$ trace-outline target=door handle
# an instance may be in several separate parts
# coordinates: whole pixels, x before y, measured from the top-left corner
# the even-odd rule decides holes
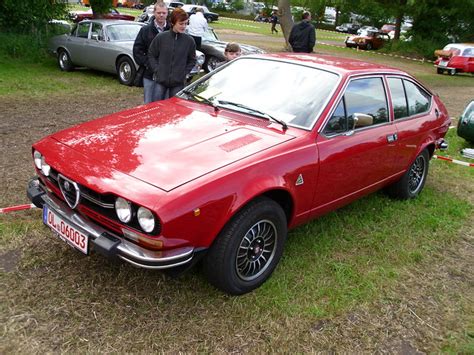
[[[393,133],[395,134],[387,135],[386,137],[388,142],[391,143],[398,140],[398,136],[397,133]]]

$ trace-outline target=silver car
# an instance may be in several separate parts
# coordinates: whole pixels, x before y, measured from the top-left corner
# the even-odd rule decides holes
[[[117,74],[121,84],[132,86],[133,85],[138,67],[137,63],[133,60],[133,47],[135,39],[143,24],[143,23],[120,20],[95,19],[93,20],[85,20],[79,23],[72,29],[71,33],[53,37],[49,43],[49,48],[50,52],[57,56],[58,64],[61,70],[66,71],[72,71],[76,66],[85,67],[110,73]],[[197,65],[192,70],[191,75],[198,73],[204,61],[204,54],[196,50]]]

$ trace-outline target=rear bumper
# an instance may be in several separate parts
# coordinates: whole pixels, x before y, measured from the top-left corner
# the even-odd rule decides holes
[[[72,210],[68,205],[53,195],[45,192],[43,188],[39,185],[37,177],[30,181],[27,191],[27,196],[38,208],[42,208],[46,204],[48,208],[77,229],[83,233],[88,235],[92,249],[108,257],[119,258],[139,267],[150,269],[166,269],[180,266],[191,263],[197,251],[192,247],[184,247],[168,250],[157,251],[146,249],[119,236],[114,234]]]

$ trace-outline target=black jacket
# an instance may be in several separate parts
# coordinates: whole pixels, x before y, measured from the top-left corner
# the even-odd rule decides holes
[[[315,35],[315,28],[312,24],[304,20],[294,25],[290,33],[289,42],[292,47],[294,52],[300,52],[311,53],[315,44],[316,40]]]
[[[150,67],[148,61],[148,53],[149,47],[155,36],[159,33],[155,25],[154,20],[153,20],[147,25],[142,27],[139,32],[135,40],[133,48],[133,55],[135,60],[138,65],[145,67],[144,77],[148,79],[152,80],[153,76],[153,72]],[[170,29],[168,22],[164,28],[164,32]]]
[[[185,84],[186,79],[186,75],[190,73],[196,63],[196,47],[194,39],[189,35],[182,33],[177,33],[171,30],[159,34],[154,38],[149,48],[148,57],[148,62],[154,74],[154,80],[159,83],[167,87],[174,87]]]

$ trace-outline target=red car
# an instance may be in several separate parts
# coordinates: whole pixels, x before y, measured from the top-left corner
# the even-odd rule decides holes
[[[446,45],[442,50],[435,51],[435,56],[439,57],[435,62],[435,66],[439,75],[446,71],[451,75],[455,75],[457,73],[474,73],[474,43],[455,43]]]
[[[390,40],[390,37],[385,33],[370,31],[363,31],[356,35],[346,37],[345,41],[346,47],[351,47],[364,49],[368,50],[381,48],[385,43]]]
[[[116,9],[112,8],[111,8],[109,13],[102,16],[102,18],[109,19],[123,20],[134,21],[135,17],[130,15],[124,14],[119,13]],[[86,11],[71,12],[70,14],[70,18],[71,18],[73,22],[79,22],[85,19],[91,19],[95,18],[91,8],[90,10]]]
[[[443,138],[450,124],[449,116],[440,98],[407,73],[380,65],[336,57],[293,53],[244,56],[230,62],[198,80],[170,99],[126,110],[55,133],[33,144],[32,155],[37,175],[28,185],[28,196],[36,206],[43,208],[43,222],[61,239],[85,254],[95,251],[148,269],[187,268],[202,259],[205,274],[213,285],[230,294],[243,294],[256,288],[269,278],[282,256],[288,230],[382,188],[395,198],[408,199],[416,197],[422,190],[427,177],[429,161],[436,148],[446,146]]]

